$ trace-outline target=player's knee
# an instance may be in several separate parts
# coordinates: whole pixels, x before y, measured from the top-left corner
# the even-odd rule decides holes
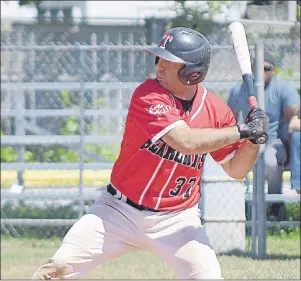
[[[72,266],[63,261],[52,260],[50,259],[47,263],[38,268],[31,278],[31,279],[38,280],[60,279],[76,279],[78,278],[78,274],[74,272]]]

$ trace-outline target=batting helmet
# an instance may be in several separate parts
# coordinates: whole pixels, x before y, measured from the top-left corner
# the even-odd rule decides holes
[[[183,63],[184,67],[179,70],[178,75],[180,81],[184,84],[194,85],[202,82],[205,78],[209,68],[211,55],[211,47],[209,42],[204,35],[192,29],[183,27],[178,27],[167,30],[162,37],[158,46],[149,48],[148,51],[157,56],[156,63],[158,62],[158,57],[172,62]]]

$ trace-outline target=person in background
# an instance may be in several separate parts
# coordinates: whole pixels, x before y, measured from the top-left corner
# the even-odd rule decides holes
[[[266,50],[264,53],[264,103],[265,110],[269,118],[269,140],[265,147],[265,174],[268,185],[268,194],[281,194],[282,184],[282,174],[289,160],[289,151],[292,152],[294,163],[298,153],[294,152],[299,150],[299,168],[300,166],[300,140],[295,133],[290,138],[288,130],[290,123],[290,131],[295,130],[297,122],[295,120],[300,103],[300,99],[298,95],[290,86],[287,82],[277,78],[275,74],[276,62],[274,57]],[[234,114],[238,123],[242,123],[245,119],[248,112],[248,94],[243,83],[239,83],[232,88],[229,96],[228,103]],[[270,221],[280,217],[283,203],[275,203],[271,205]],[[298,181],[295,182],[296,172],[295,167],[293,167],[293,175],[294,187]],[[290,150],[289,143],[292,139],[293,146]],[[300,187],[300,178],[299,180],[299,189]],[[300,121],[299,123],[299,131],[300,129]],[[300,131],[299,136],[300,139]]]
[[[293,195],[297,193],[300,194],[300,149],[301,151],[300,144],[300,108],[299,106],[298,113],[298,114],[292,118],[291,122],[289,124],[289,133],[291,140],[291,159],[290,163],[291,177],[291,189],[295,192],[290,193]]]

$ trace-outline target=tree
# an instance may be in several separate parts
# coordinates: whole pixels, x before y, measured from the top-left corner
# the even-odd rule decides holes
[[[31,5],[31,4],[35,5],[36,8],[38,8],[39,4],[40,6],[41,0],[20,0],[18,1],[19,5],[20,6]]]
[[[180,26],[188,27],[196,30],[207,36],[221,29],[221,24],[214,22],[213,17],[218,14],[222,13],[224,8],[230,6],[233,1],[195,1],[195,6],[188,6],[187,1],[185,0],[175,0],[175,7],[174,9],[177,15],[176,17],[172,19],[169,23],[168,28]]]
[[[40,3],[41,5],[42,0],[20,0],[18,1],[19,5],[19,6],[34,5],[37,11],[38,15],[38,19],[40,19],[41,18],[43,13],[40,8]]]
[[[36,7],[38,20],[41,21],[45,20],[45,8],[41,9],[40,4],[44,1],[42,0],[19,0],[19,6],[32,5],[33,5]],[[70,6],[69,8],[65,8],[61,10],[63,10],[64,17],[64,21],[72,21],[72,9]],[[53,8],[49,9],[51,14],[51,21],[57,21],[58,17],[58,12],[60,9],[59,7],[55,7],[57,8]]]
[[[250,5],[263,6],[267,6],[273,4],[271,2],[273,1],[252,1],[251,0]]]

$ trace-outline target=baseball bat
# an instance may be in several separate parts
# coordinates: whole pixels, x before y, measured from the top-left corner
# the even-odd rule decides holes
[[[258,106],[254,88],[252,72],[250,55],[245,32],[244,26],[239,22],[232,22],[229,26],[229,30],[233,46],[240,69],[244,83],[246,87],[248,94],[248,103],[250,108],[254,107],[257,108]],[[261,144],[265,143],[267,140],[267,136],[264,134],[258,138],[257,142]]]

